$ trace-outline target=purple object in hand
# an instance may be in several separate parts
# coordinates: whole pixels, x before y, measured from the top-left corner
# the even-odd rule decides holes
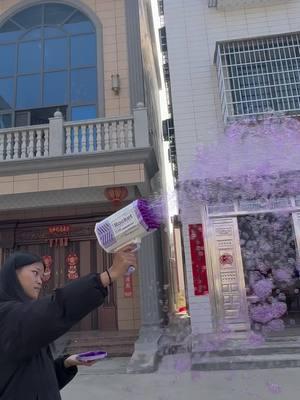
[[[78,354],[77,360],[84,362],[100,360],[106,358],[107,356],[107,352],[101,351],[91,351]]]

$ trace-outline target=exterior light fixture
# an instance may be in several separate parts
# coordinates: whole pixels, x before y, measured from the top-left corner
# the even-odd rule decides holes
[[[117,95],[119,94],[120,90],[120,78],[119,74],[112,74],[111,78],[112,82],[112,91]]]

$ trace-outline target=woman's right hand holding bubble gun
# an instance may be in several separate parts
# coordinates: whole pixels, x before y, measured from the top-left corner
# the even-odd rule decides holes
[[[135,252],[136,248],[136,244],[132,244],[124,247],[115,253],[113,259],[113,263],[111,267],[106,271],[101,274],[100,277],[103,286],[107,286],[111,283],[120,278],[127,274],[129,266],[137,268],[137,257]],[[109,277],[111,278],[111,282],[110,281]]]

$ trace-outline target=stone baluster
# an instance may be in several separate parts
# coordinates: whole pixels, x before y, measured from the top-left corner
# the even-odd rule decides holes
[[[88,132],[87,127],[86,125],[81,125],[80,129],[81,131],[81,152],[86,153],[87,151],[87,136]]]
[[[101,132],[101,127],[102,127],[100,123],[99,122],[96,126],[96,130],[97,134],[96,149],[98,151],[102,151],[102,147]]]
[[[22,131],[22,135],[21,152],[21,159],[26,159],[27,155],[27,131]]]
[[[66,128],[66,154],[70,154],[72,153],[71,148],[71,128],[72,127],[68,126]]]
[[[36,157],[41,157],[42,153],[42,132],[39,128],[36,132]]]
[[[110,150],[110,134],[109,123],[104,123],[104,150]]]
[[[28,154],[28,158],[32,159],[34,156],[34,132],[35,134],[34,130],[30,130],[29,133],[29,139]]]
[[[133,140],[133,127],[132,120],[128,120],[127,123],[127,147],[130,148],[134,147]]]
[[[48,157],[49,155],[49,129],[47,128],[45,129],[44,130],[44,153],[43,151],[44,157]]]
[[[118,123],[119,129],[119,148],[124,149],[126,147],[125,144],[125,130],[124,121],[119,121],[119,125]]]
[[[94,124],[89,124],[88,127],[88,140],[87,151],[91,152],[95,151],[96,147],[96,144],[94,138]]]
[[[74,126],[73,130],[74,132],[74,153],[78,153],[79,151],[79,128],[78,126]]]
[[[4,160],[4,134],[0,134],[0,159],[1,161]]]
[[[9,132],[6,136],[6,160],[8,160],[12,159],[13,147],[13,143],[12,134],[10,133]]]
[[[13,159],[19,159],[19,155],[20,141],[20,132],[14,132],[14,146],[13,155]]]
[[[111,125],[111,141],[110,146],[111,150],[116,150],[117,148],[117,126],[116,122],[112,122]]]

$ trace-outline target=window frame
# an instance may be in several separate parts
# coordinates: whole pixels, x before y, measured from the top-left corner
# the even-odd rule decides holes
[[[98,54],[99,48],[102,50],[102,36],[99,37],[96,25],[92,19],[83,11],[79,8],[63,3],[47,2],[41,4],[29,6],[16,12],[0,24],[0,30],[3,25],[10,21],[21,29],[22,32],[17,39],[6,40],[1,42],[2,45],[16,44],[15,70],[13,75],[7,75],[7,78],[13,78],[14,84],[14,103],[12,109],[0,110],[0,114],[13,114],[12,122],[14,127],[15,121],[15,113],[20,111],[31,110],[56,106],[56,104],[44,104],[45,86],[45,78],[47,74],[54,72],[67,72],[67,101],[65,105],[67,108],[67,120],[71,120],[72,112],[72,107],[87,106],[93,106],[96,110],[96,118],[101,114],[104,106],[104,92],[99,90],[103,84],[100,87],[99,79],[104,78],[100,74],[101,71],[103,75],[103,67],[100,63],[101,59]],[[42,44],[41,59],[41,68],[37,73],[41,75],[41,81],[40,98],[41,102],[39,105],[25,108],[23,107],[17,107],[17,81],[20,76],[33,75],[33,73],[29,72],[22,73],[18,71],[19,57],[19,47],[21,43],[29,42],[38,41]],[[82,100],[72,104],[71,93],[71,81],[72,71],[88,68],[93,68],[96,70],[95,79],[96,93],[95,102],[87,101]],[[71,66],[71,38],[81,36],[94,35],[95,41],[94,45],[96,54],[95,64],[76,67]],[[61,39],[65,38],[67,42],[67,49],[68,53],[67,60],[67,64],[65,68],[57,68],[49,70],[45,70],[45,46],[47,40],[56,39]],[[28,29],[24,29],[19,23],[14,20],[14,17],[25,10],[36,6],[42,7],[42,24],[33,26]],[[47,6],[52,4],[65,5],[74,9],[60,24],[45,24],[45,11]],[[94,30],[87,32],[72,33],[62,28],[76,13],[81,13],[92,26]],[[26,38],[25,36],[32,31],[39,28],[43,29],[40,39]],[[47,28],[53,28],[61,30],[61,35],[48,35],[46,32]]]
[[[224,122],[240,118],[267,114],[273,111],[296,115],[300,115],[300,101],[294,100],[300,97],[300,86],[297,82],[296,75],[300,76],[300,53],[295,51],[300,45],[300,32],[289,33],[234,40],[216,42],[215,62]],[[245,109],[253,105],[253,111]],[[297,64],[296,68],[291,68],[291,64]],[[295,75],[291,80],[291,73]],[[271,110],[270,104],[275,109]],[[277,96],[271,96],[272,92]],[[281,68],[277,69],[280,64]]]

